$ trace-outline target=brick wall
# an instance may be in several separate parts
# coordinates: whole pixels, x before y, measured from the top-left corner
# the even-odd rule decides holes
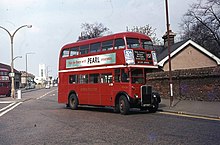
[[[172,71],[173,84],[174,98],[179,99],[193,100],[204,101],[219,101],[220,103],[220,66],[216,67],[209,68],[195,69]],[[147,76],[148,81],[147,82],[148,85],[152,85],[154,90],[159,92],[160,93],[162,98],[170,98],[169,89],[169,73],[167,72],[155,72],[153,73],[148,73]]]

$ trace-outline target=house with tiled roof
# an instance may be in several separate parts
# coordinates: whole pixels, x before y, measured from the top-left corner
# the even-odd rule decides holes
[[[179,43],[174,43],[174,39],[175,35],[176,34],[171,31],[170,32],[170,41],[171,45],[170,49],[171,63],[172,70],[191,69],[201,68],[210,67],[215,67],[220,65],[220,59],[206,49],[196,43],[190,39],[178,42]],[[167,35],[166,33],[163,37],[164,41],[164,45],[160,46],[155,46],[155,48],[157,55],[158,63],[159,67],[165,71],[169,70],[168,56],[167,39]]]

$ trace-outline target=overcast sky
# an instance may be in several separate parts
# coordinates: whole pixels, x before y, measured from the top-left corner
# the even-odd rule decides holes
[[[58,58],[59,52],[62,46],[68,43],[76,41],[81,31],[81,24],[85,22],[92,23],[97,22],[102,23],[114,33],[126,31],[126,26],[131,28],[134,26],[143,26],[148,24],[154,28],[156,28],[157,37],[161,38],[166,31],[165,8],[165,0],[0,0],[0,26],[1,26],[7,29],[12,33],[19,27],[26,24],[30,24],[34,26],[31,29],[25,28],[20,29],[15,35],[14,40],[14,57],[19,56],[23,57],[15,60],[15,68],[20,71],[25,70],[25,54],[31,52],[36,53],[28,55],[28,72],[32,73],[36,76],[38,76],[38,65],[43,64],[48,65],[49,75],[57,76],[58,62]],[[171,29],[177,33],[180,29],[179,24],[183,15],[188,9],[190,4],[194,3],[198,0],[169,0],[169,9]],[[9,35],[0,28],[0,62],[10,64],[11,56]]]

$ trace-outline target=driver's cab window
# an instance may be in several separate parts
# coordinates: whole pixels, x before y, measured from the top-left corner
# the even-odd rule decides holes
[[[124,82],[129,82],[129,73],[124,70],[126,69],[121,69],[121,81]]]

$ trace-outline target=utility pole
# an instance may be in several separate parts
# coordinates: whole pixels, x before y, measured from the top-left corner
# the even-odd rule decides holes
[[[168,5],[168,0],[165,0],[166,10],[166,21],[167,25],[166,23],[167,28],[167,32],[168,44],[168,51],[169,67],[169,81],[170,97],[170,107],[174,106],[173,105],[173,90],[172,75],[171,63],[171,59],[170,52],[171,54],[170,47],[170,32],[169,28],[170,28],[169,20]]]

